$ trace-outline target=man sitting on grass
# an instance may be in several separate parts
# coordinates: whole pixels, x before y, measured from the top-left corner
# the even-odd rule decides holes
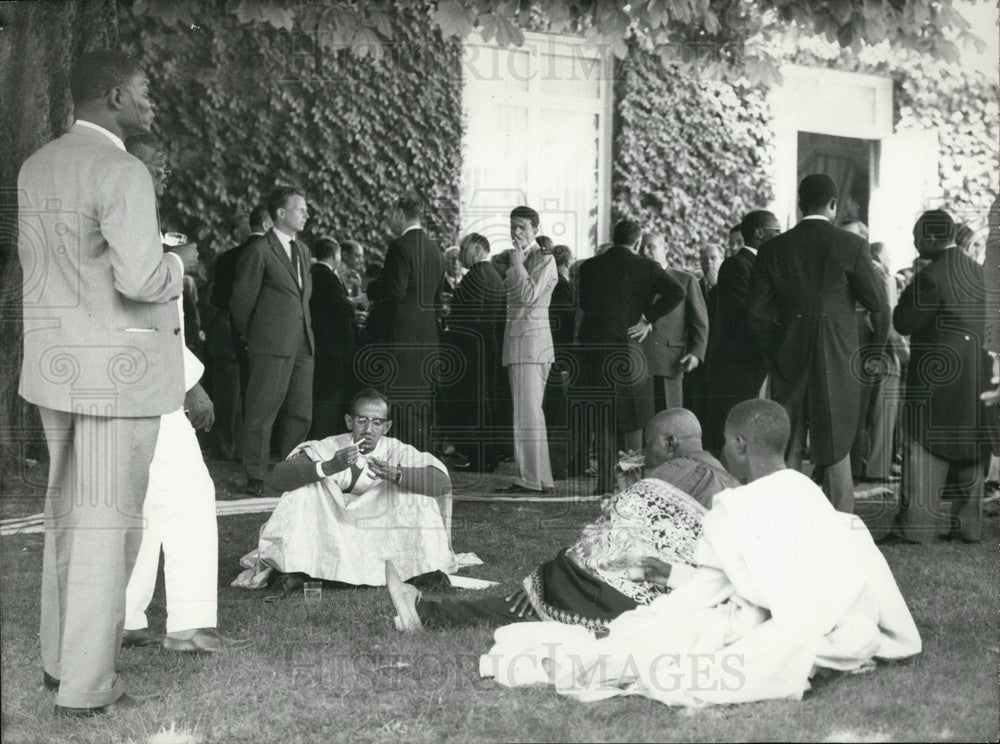
[[[646,478],[605,502],[601,518],[586,527],[576,544],[559,552],[555,558],[541,565],[522,581],[522,588],[508,597],[499,596],[470,601],[429,601],[421,599],[418,590],[402,583],[391,562],[386,563],[386,583],[398,615],[395,624],[402,630],[487,623],[497,625],[513,621],[544,619],[582,625],[598,632],[621,613],[652,601],[669,589],[647,581],[631,581],[628,574],[642,562],[690,563],[693,549],[700,534],[702,518],[716,493],[738,484],[715,458],[702,450],[700,424],[691,412],[674,407],[655,416],[646,427]]]
[[[725,428],[725,456],[735,475],[747,478],[749,484],[719,493],[703,522],[703,531],[690,565],[648,565],[645,580],[675,588],[672,592],[609,623],[609,636],[600,639],[580,628],[553,623],[507,626],[496,631],[496,645],[481,661],[481,673],[504,685],[551,684],[561,693],[587,702],[619,695],[641,695],[672,705],[726,704],[778,698],[799,699],[819,668],[859,673],[873,667],[875,659],[901,659],[921,651],[920,636],[886,562],[859,518],[835,511],[821,489],[802,473],[785,468],[784,457],[790,425],[784,408],[773,401],[753,399],[739,404],[730,411]]]
[[[387,396],[373,389],[364,389],[355,396],[345,420],[351,432],[301,444],[269,473],[269,486],[284,493],[260,534],[258,560],[289,576],[283,581],[286,594],[307,577],[356,585],[383,585],[385,559],[391,559],[406,578],[436,571],[453,571],[454,557],[450,548],[451,485],[447,469],[436,458],[386,435],[391,426]]]

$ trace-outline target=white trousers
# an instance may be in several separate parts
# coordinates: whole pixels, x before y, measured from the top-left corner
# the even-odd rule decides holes
[[[551,363],[512,363],[508,367],[513,403],[514,452],[519,476],[514,482],[520,486],[534,490],[553,487],[554,483],[549,455],[546,423],[543,411],[543,397]]]
[[[146,524],[138,557],[126,589],[126,631],[147,627],[146,610],[154,593],[161,546],[165,557],[164,568],[167,609],[166,631],[170,633],[199,628],[213,628],[217,626],[218,539],[214,485],[203,459],[195,432],[182,409],[161,417],[159,432],[152,461],[143,513]]]

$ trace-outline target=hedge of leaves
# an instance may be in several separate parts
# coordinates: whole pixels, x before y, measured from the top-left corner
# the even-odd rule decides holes
[[[766,205],[773,195],[767,175],[772,156],[770,116],[762,88],[702,79],[693,74],[664,68],[657,57],[637,50],[616,81],[616,118],[612,188],[613,219],[637,219],[646,229],[665,232],[673,262],[693,268],[703,243],[725,243],[729,229],[746,211]]]
[[[167,145],[169,167],[173,172],[162,207],[163,218],[217,252],[230,246],[233,215],[262,201],[275,184],[291,183],[304,189],[311,213],[306,239],[322,235],[359,240],[379,254],[390,237],[384,216],[389,202],[404,189],[416,189],[429,201],[428,228],[441,240],[451,240],[456,229],[460,182],[461,108],[460,43],[444,40],[431,23],[429,4],[398,4],[393,14],[395,45],[378,60],[328,48],[307,35],[277,30],[266,24],[238,24],[225,14],[209,24],[183,31],[148,18],[136,20],[125,40],[141,55],[149,73],[158,115],[153,129]]]

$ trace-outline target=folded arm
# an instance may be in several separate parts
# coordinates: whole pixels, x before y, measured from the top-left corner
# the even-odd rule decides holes
[[[528,307],[540,304],[541,299],[550,295],[557,282],[557,272],[554,258],[550,255],[544,257],[541,263],[529,274],[526,268],[521,264],[513,262],[505,277],[505,282],[512,299],[524,307]]]

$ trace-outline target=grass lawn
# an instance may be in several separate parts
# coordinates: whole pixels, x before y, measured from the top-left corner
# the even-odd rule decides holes
[[[0,538],[3,742],[161,742],[321,742],[810,740],[814,741],[953,740],[995,741],[998,735],[997,632],[998,595],[997,528],[994,517],[982,545],[887,546],[886,554],[923,637],[925,652],[911,661],[879,667],[873,674],[824,680],[800,702],[774,702],[694,710],[671,709],[643,698],[622,698],[582,705],[546,689],[506,689],[478,677],[478,656],[491,646],[491,630],[475,629],[402,635],[391,626],[391,603],[381,589],[325,590],[319,616],[307,620],[301,598],[268,605],[260,600],[263,593],[230,588],[239,557],[253,547],[265,514],[220,517],[220,629],[229,634],[253,639],[251,646],[212,657],[184,658],[157,649],[123,650],[119,663],[129,692],[164,694],[132,712],[86,721],[65,721],[52,715],[53,695],[42,689],[37,629],[43,535],[17,535]],[[476,552],[486,563],[465,573],[498,581],[509,591],[530,568],[570,542],[599,509],[595,503],[494,503],[455,502],[454,549]],[[40,511],[39,493],[25,486],[5,495],[0,507],[5,518]],[[221,498],[235,498],[239,479],[231,465],[211,464]],[[502,481],[495,478],[479,482],[456,478],[456,496],[481,492]],[[150,612],[152,629],[162,632],[165,617],[161,584]],[[171,727],[181,736],[154,736]]]

